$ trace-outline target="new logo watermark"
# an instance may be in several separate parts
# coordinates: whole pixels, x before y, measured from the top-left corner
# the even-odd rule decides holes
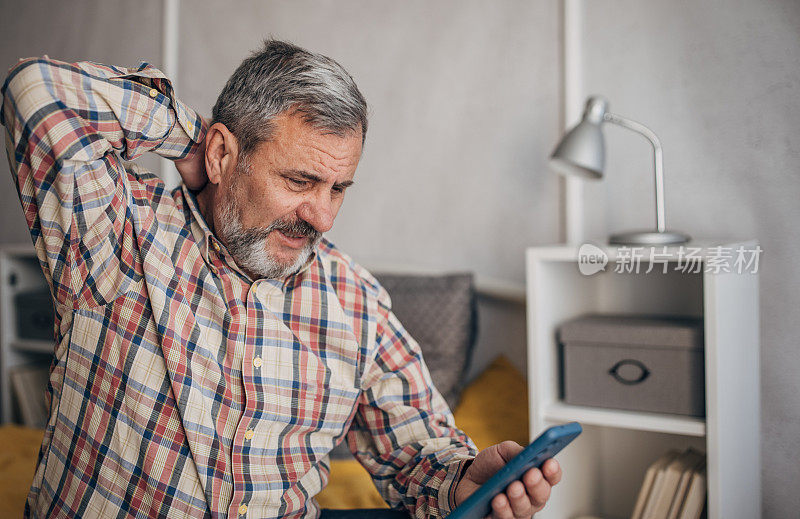
[[[590,243],[585,243],[579,247],[578,256],[578,267],[581,274],[588,276],[604,270],[608,262],[608,255],[600,248]]]
[[[716,246],[707,248],[682,246],[678,247],[632,246],[622,246],[615,248],[614,266],[613,273],[641,273],[648,274],[655,270],[666,274],[670,269],[684,273],[708,273],[712,274],[733,273],[758,273],[761,250],[759,245],[739,245],[735,247]],[[578,250],[578,267],[581,274],[589,276],[605,270],[609,262],[609,257],[605,250],[591,243],[583,243]]]

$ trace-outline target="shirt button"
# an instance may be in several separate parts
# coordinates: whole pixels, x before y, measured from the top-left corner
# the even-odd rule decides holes
[[[259,368],[262,366],[262,358],[260,357],[255,357],[252,362],[254,367]]]
[[[252,429],[248,429],[245,433],[244,435],[245,439],[250,440],[254,437],[254,430]]]
[[[149,92],[150,97],[155,98],[158,94],[158,90],[154,88],[151,88]]]
[[[246,504],[242,504],[238,509],[239,516],[240,515],[245,515],[247,511],[248,508]]]
[[[219,253],[221,249],[220,245],[219,244],[216,240],[212,240],[211,243],[213,250]]]
[[[214,265],[210,265],[210,270],[214,275],[218,274],[218,270]]]
[[[193,132],[194,130],[194,126],[191,122],[187,122],[187,126],[186,124],[187,129],[189,132]]]

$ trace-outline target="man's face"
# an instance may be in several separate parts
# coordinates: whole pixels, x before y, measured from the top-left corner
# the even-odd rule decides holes
[[[343,200],[345,191],[352,182],[362,149],[362,138],[360,129],[342,137],[326,133],[305,122],[301,115],[285,113],[275,118],[272,139],[259,144],[244,165],[241,159],[234,172],[223,177],[216,191],[214,217],[217,234],[241,268],[254,278],[280,279],[294,272],[305,263],[322,234],[330,230]]]

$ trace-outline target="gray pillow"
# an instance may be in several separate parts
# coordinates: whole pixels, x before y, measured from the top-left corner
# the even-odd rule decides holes
[[[408,332],[419,344],[434,384],[453,410],[458,404],[464,385],[476,337],[476,309],[473,278],[471,273],[438,275],[378,274],[374,275],[391,296],[393,311]]]

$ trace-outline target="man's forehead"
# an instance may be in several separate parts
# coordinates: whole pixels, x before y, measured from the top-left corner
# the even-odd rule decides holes
[[[288,111],[280,114],[273,119],[272,124],[273,128],[271,140],[290,144],[307,144],[320,147],[333,154],[341,154],[352,153],[355,141],[359,142],[356,150],[361,151],[361,127],[342,133],[319,127],[308,121],[302,113],[295,111]]]
[[[326,130],[317,128],[303,119],[302,114],[282,113],[273,120],[273,130],[268,140],[258,144],[253,155],[254,162],[268,161],[285,170],[295,169],[299,172],[318,173],[322,170],[328,173],[333,172],[338,176],[343,175],[351,178],[361,156],[361,130],[355,130],[344,135],[338,135]]]

